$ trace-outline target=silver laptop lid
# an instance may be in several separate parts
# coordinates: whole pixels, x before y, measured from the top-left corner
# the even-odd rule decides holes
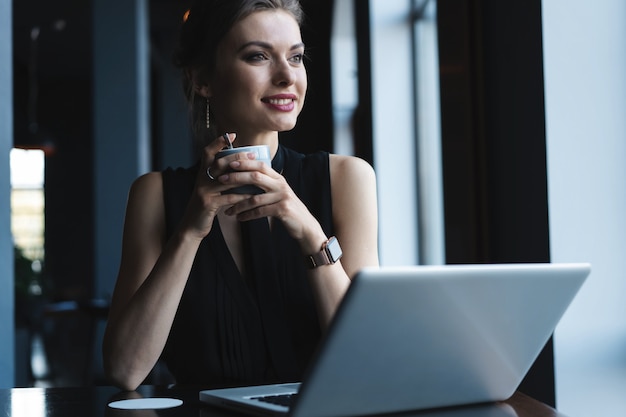
[[[325,341],[304,382],[291,415],[297,417],[348,416],[362,414],[378,414],[502,400],[512,395],[550,336],[561,317],[590,272],[590,264],[499,264],[495,265],[459,265],[368,268],[357,274],[337,314]]]

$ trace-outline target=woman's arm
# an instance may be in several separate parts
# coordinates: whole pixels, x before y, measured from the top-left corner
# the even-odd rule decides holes
[[[200,241],[183,233],[177,233],[165,244],[165,223],[161,174],[152,173],[141,177],[131,187],[126,213],[122,247],[122,257],[103,344],[104,371],[115,385],[128,390],[133,390],[146,378],[161,354],[166,341]]]
[[[330,171],[333,219],[337,237],[343,250],[343,258],[333,265],[325,265],[309,270],[308,274],[315,296],[322,327],[326,327],[332,318],[355,273],[365,266],[378,266],[377,231],[377,203],[375,175],[371,166],[364,161],[354,157],[330,155]],[[230,167],[236,171],[245,171],[217,178],[223,184],[254,184],[264,189],[267,193],[256,195],[243,201],[226,210],[226,214],[236,216],[240,221],[269,216],[281,221],[290,235],[297,241],[304,257],[319,252],[327,238],[321,226],[304,204],[295,194],[281,175],[270,169],[266,169],[258,161],[239,161]]]
[[[215,217],[220,209],[236,203],[250,196],[234,194],[221,194],[227,187],[207,178],[206,169],[213,161],[215,153],[224,146],[224,138],[218,138],[205,149],[193,192],[181,221],[174,233],[166,242],[165,229],[165,214],[162,177],[161,173],[151,173],[138,178],[131,187],[126,212],[122,245],[122,257],[103,344],[103,359],[105,372],[112,382],[124,389],[133,390],[145,379],[162,353],[199,246],[201,241],[210,231]]]
[[[333,221],[337,238],[344,254],[336,265],[322,266],[310,270],[309,277],[316,296],[319,312],[323,326],[329,324],[349,285],[350,281],[359,270],[366,266],[378,266],[378,229],[376,179],[372,167],[363,160],[353,157],[330,155],[330,169]],[[318,244],[309,248],[309,254],[320,251],[325,235],[310,241]]]
[[[354,157],[331,155],[330,165],[333,208],[333,216],[337,236],[344,250],[342,262],[348,276],[352,279],[359,270],[366,266],[378,266],[378,207],[376,178],[373,168],[364,160]]]

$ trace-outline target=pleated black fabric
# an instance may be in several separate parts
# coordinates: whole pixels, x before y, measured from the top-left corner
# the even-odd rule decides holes
[[[305,269],[297,243],[290,237],[279,221],[274,221],[270,232],[267,219],[242,223],[242,231],[247,277],[242,277],[227,247],[216,218],[212,230],[200,245],[165,348],[163,358],[180,385],[227,386],[300,380],[320,340],[320,327],[311,290],[306,280]],[[326,152],[304,155],[281,146],[271,165],[283,174],[295,192],[319,221],[328,236],[333,234],[328,157]],[[168,169],[163,172],[163,179],[167,232],[168,238],[181,219],[192,191],[198,167],[184,169]]]

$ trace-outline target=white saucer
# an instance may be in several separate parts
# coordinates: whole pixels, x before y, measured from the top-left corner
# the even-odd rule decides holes
[[[182,405],[183,401],[178,399],[168,398],[142,398],[138,399],[130,399],[115,401],[108,404],[109,407],[117,409],[133,410],[134,409],[158,409],[173,408]]]

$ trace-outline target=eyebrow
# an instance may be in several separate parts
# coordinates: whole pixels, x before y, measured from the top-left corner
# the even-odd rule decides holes
[[[238,50],[240,52],[251,46],[262,47],[260,48],[272,50],[274,49],[272,45],[268,43],[260,41],[250,41],[252,42],[248,42],[241,46]],[[301,42],[291,46],[290,50],[295,50],[300,49],[305,47],[304,43]]]

